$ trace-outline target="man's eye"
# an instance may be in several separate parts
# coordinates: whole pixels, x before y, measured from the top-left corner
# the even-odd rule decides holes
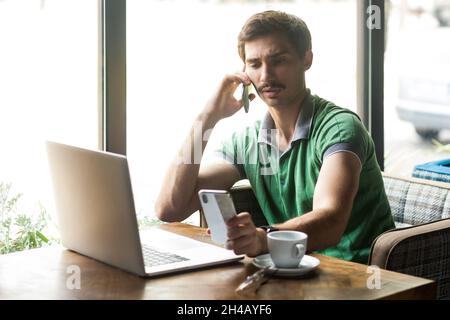
[[[276,58],[278,59],[274,59],[273,62],[275,64],[280,64],[285,62],[287,60],[284,58]]]
[[[260,64],[258,63],[253,63],[249,64],[249,67],[253,69],[255,69],[259,68]]]

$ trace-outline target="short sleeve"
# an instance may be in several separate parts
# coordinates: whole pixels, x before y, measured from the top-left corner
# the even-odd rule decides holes
[[[316,147],[317,157],[321,163],[327,157],[338,152],[350,152],[355,154],[359,159],[362,165],[364,164],[367,158],[368,149],[367,146],[369,135],[364,126],[356,115],[349,111],[343,111],[330,116],[320,127],[319,133],[317,138]]]

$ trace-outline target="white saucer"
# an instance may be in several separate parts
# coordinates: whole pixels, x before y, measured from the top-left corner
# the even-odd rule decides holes
[[[253,259],[253,263],[256,267],[260,268],[264,268],[268,266],[270,270],[277,271],[272,275],[279,276],[298,276],[306,274],[317,268],[320,264],[320,262],[317,258],[307,255],[302,258],[299,268],[276,268],[272,260],[271,259],[270,254],[265,254],[256,257]]]

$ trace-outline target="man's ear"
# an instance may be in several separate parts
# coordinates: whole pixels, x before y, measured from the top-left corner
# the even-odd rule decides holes
[[[313,52],[310,50],[309,50],[305,52],[304,61],[304,71],[309,70],[310,66],[311,67],[313,60]]]

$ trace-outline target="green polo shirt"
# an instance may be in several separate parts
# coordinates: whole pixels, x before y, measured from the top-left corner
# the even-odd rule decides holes
[[[340,242],[336,246],[316,252],[354,262],[367,263],[372,241],[382,232],[394,228],[394,224],[384,187],[382,176],[376,159],[374,144],[369,134],[355,113],[337,106],[331,102],[311,94],[308,90],[296,123],[296,128],[289,148],[283,152],[278,149],[275,138],[276,130],[274,122],[269,113],[260,121],[240,132],[234,133],[230,139],[224,142],[221,148],[215,153],[221,158],[237,166],[242,179],[248,179],[254,191],[268,224],[278,224],[312,211],[314,190],[324,158],[336,152],[352,152],[360,159],[362,166],[359,187],[348,223]]]

